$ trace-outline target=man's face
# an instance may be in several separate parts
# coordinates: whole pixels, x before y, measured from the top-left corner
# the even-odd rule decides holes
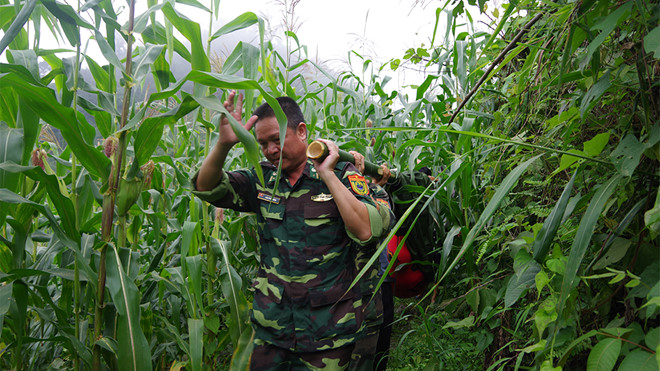
[[[306,160],[306,127],[304,123],[300,123],[295,130],[288,127],[285,140],[282,146],[280,142],[279,131],[279,125],[276,117],[269,117],[260,120],[256,123],[255,130],[256,138],[266,159],[275,166],[278,166],[281,152],[282,160],[281,167],[283,171],[290,172],[303,164]]]

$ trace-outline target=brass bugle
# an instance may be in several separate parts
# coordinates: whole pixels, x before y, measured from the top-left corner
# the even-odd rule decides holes
[[[315,140],[308,145],[306,152],[308,158],[315,160],[320,161],[327,156],[329,152],[327,147],[322,141]],[[378,178],[382,177],[383,169],[378,165],[365,160],[365,166],[364,175],[366,175]],[[349,162],[354,164],[355,162],[354,156],[348,152],[340,149],[339,152],[339,161]]]

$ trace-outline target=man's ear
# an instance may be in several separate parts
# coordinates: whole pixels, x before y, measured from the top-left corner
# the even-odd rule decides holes
[[[302,140],[306,140],[307,138],[307,130],[306,125],[304,122],[300,122],[296,128],[296,135]]]

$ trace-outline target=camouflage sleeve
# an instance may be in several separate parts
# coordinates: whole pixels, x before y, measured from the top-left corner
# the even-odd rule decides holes
[[[378,198],[373,195],[364,177],[351,163],[347,163],[343,169],[343,173],[340,178],[345,186],[355,195],[355,197],[366,205],[369,216],[371,227],[371,236],[368,240],[362,241],[346,229],[348,236],[357,243],[363,246],[368,245],[385,237],[391,228],[392,220],[393,216],[389,207],[389,203],[388,199],[381,198],[381,202],[377,202]],[[387,207],[383,206],[385,203]]]
[[[221,179],[218,185],[214,188],[208,191],[200,191],[196,190],[196,182],[198,171],[191,180],[193,187],[192,193],[201,199],[210,203],[217,207],[227,208],[239,211],[248,212],[256,212],[255,202],[252,203],[255,186],[255,181],[253,178],[253,172],[249,170],[239,170],[230,172],[224,171]]]
[[[389,227],[387,230],[386,234],[393,228],[396,223],[396,218],[393,211],[391,201],[389,195],[384,188],[374,183],[370,183],[369,186],[371,188],[371,192],[372,198],[376,201],[376,205],[380,206],[379,213],[385,224],[389,223]],[[381,236],[385,238],[385,235]]]

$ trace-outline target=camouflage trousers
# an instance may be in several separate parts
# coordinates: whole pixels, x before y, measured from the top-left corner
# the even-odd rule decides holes
[[[372,371],[378,335],[378,326],[368,328],[368,335],[352,344],[337,348],[313,352],[296,352],[256,340],[250,362],[250,370],[261,371],[265,370],[282,371],[300,371],[317,370],[340,371],[344,370],[351,371]]]

